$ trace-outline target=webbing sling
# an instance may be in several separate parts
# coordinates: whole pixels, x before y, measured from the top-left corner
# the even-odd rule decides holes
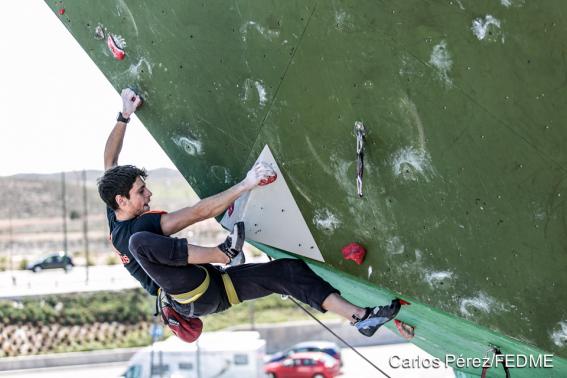
[[[205,271],[206,276],[202,283],[196,288],[188,292],[179,294],[170,294],[171,298],[177,302],[183,304],[188,304],[193,302],[200,298],[204,294],[208,288],[210,283],[210,277],[207,269],[201,266],[197,265],[197,266]],[[226,293],[230,304],[235,305],[241,303],[239,299],[231,279],[227,273],[223,272],[221,275]]]
[[[227,273],[223,272],[221,275],[225,289],[229,302],[231,305],[235,305],[241,303],[239,299],[231,279],[229,275]]]

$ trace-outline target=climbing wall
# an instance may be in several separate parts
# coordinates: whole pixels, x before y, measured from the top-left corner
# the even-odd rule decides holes
[[[200,196],[208,196],[239,182],[267,144],[326,263],[319,266],[337,286],[352,278],[359,286],[346,285],[342,291],[366,305],[397,294],[415,304],[404,309],[400,316],[416,325],[416,342],[436,355],[463,350],[470,355],[484,354],[490,343],[507,343],[509,350],[526,351],[544,350],[567,358],[567,230],[566,211],[567,183],[565,66],[566,3],[560,0],[540,2],[523,0],[383,1],[170,1],[166,3],[130,1],[59,1],[45,0],[117,90],[129,85],[141,92],[146,101],[138,116]],[[357,194],[356,120],[365,125],[363,196]],[[368,252],[362,265],[344,259],[340,249],[353,241],[364,246]],[[566,370],[567,361],[556,356],[556,366]],[[265,251],[280,256],[279,251],[260,245]],[[519,369],[516,375],[534,376]]]
[[[324,259],[307,225],[273,156],[268,146],[265,147],[256,162],[267,165],[274,172],[267,179],[263,179],[256,189],[243,195],[228,208],[221,220],[221,224],[228,230],[232,230],[235,222],[244,222],[246,239],[250,241],[255,241],[311,259],[324,262]]]

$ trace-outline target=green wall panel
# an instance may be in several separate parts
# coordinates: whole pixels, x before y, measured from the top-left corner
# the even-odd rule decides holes
[[[446,345],[470,343],[475,354],[494,334],[518,348],[532,346],[567,358],[567,246],[565,204],[567,185],[565,65],[566,3],[558,0],[539,2],[519,0],[449,1],[165,1],[46,1],[117,90],[130,85],[140,90],[146,101],[138,116],[200,196],[207,196],[229,187],[243,176],[265,144],[269,145],[325,258],[327,269],[410,299],[417,304],[410,320],[418,324],[420,316],[426,318],[427,338],[414,340],[422,347],[438,352]],[[356,165],[354,124],[359,119],[367,126],[364,198],[356,196],[355,175]],[[124,61],[113,60],[105,41],[94,37],[97,25],[126,40]],[[367,260],[360,266],[342,259],[340,248],[355,240],[368,248]],[[369,303],[378,300],[367,292]],[[452,320],[440,325],[445,316]],[[56,13],[63,6],[65,15]]]

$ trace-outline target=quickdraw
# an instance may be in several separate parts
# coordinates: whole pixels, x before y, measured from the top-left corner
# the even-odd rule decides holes
[[[502,354],[501,350],[497,347],[496,346],[492,346],[485,352],[485,357],[488,358],[489,353],[493,352],[494,356],[501,355],[503,355]],[[506,378],[510,378],[510,373],[509,368],[506,363],[506,360],[504,359],[502,364],[505,374]],[[492,366],[488,365],[484,365],[482,369],[481,376],[481,378],[486,378],[488,369]]]
[[[363,186],[364,160],[364,144],[366,132],[363,123],[357,120],[355,123],[356,144],[357,162],[357,177],[356,181],[357,187],[357,193],[359,197],[363,196],[362,188]]]

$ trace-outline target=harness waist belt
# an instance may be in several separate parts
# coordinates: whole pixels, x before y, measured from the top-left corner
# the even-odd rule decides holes
[[[171,298],[177,302],[183,304],[188,304],[194,302],[200,298],[206,291],[209,287],[210,283],[210,278],[209,273],[206,268],[198,265],[197,266],[205,271],[206,276],[202,283],[196,288],[188,292],[179,294],[170,294]],[[241,303],[239,299],[231,279],[227,273],[223,272],[221,275],[226,293],[230,304],[235,305]]]
[[[206,276],[202,283],[196,288],[188,292],[179,294],[169,294],[176,302],[183,304],[187,304],[195,301],[201,297],[205,293],[209,286],[210,282],[210,277],[207,269],[201,266],[197,265],[197,266],[205,271]]]

